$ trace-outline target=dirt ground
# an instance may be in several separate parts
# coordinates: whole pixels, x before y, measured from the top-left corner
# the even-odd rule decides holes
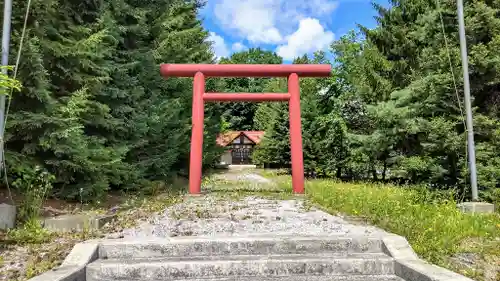
[[[79,202],[70,202],[63,200],[55,198],[48,198],[43,205],[42,210],[42,216],[45,217],[58,216],[58,215],[75,213],[84,210],[88,210],[92,208],[96,208],[109,209],[115,206],[122,204],[125,200],[125,196],[119,192],[110,192],[104,200],[98,204],[82,204]],[[0,187],[0,204],[4,203],[6,204],[19,206],[23,200],[23,196],[11,190],[11,193],[6,187]]]

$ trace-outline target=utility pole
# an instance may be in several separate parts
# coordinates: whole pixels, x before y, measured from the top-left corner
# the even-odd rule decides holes
[[[463,0],[457,0],[458,17],[461,55],[463,72],[464,90],[464,97],[466,113],[467,138],[470,175],[470,181],[472,192],[472,201],[478,201],[477,173],[476,166],[475,146],[474,141],[473,122],[470,89],[468,66],[468,59],[466,41],[464,15]]]
[[[12,0],[4,0],[3,30],[2,37],[2,57],[1,62],[3,67],[1,72],[7,76],[7,70],[6,66],[8,66],[11,25]],[[4,129],[5,121],[5,104],[7,92],[7,89],[3,89],[3,93],[0,93],[0,176],[4,170],[4,135],[5,127]]]
[[[4,0],[3,21],[2,46],[2,73],[7,75],[7,68],[6,68],[9,64],[9,55],[10,33],[10,28],[12,17],[12,0]],[[4,151],[5,113],[5,99],[7,95],[7,89],[3,89],[3,93],[0,93],[0,175],[2,174],[4,169],[3,165],[4,161],[3,157],[4,155]]]

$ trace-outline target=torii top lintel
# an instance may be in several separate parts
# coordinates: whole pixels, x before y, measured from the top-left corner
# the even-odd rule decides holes
[[[162,64],[160,68],[161,75],[165,77],[193,77],[198,72],[203,73],[205,77],[287,77],[291,74],[294,73],[301,77],[328,77],[331,73],[331,65],[327,64],[242,64]]]

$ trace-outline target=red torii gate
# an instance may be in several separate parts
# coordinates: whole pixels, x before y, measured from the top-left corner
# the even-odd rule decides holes
[[[199,194],[201,190],[202,170],[202,155],[204,124],[204,102],[211,102],[243,101],[252,102],[275,101],[289,101],[290,136],[292,171],[292,185],[294,194],[304,194],[304,177],[302,143],[301,124],[300,95],[299,77],[328,77],[331,72],[331,65],[313,64],[266,65],[253,64],[249,65],[241,64],[161,64],[160,69],[161,74],[165,77],[194,77],[193,86],[192,119],[192,126],[189,179],[189,194]],[[205,93],[205,81],[205,77],[288,77],[288,93]]]

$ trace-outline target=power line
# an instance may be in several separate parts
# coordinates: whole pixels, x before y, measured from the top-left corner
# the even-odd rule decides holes
[[[16,79],[22,51],[27,25],[29,14],[31,4],[32,0],[28,0],[25,15],[22,32],[20,40],[19,47],[16,60],[13,77],[13,79]],[[5,118],[4,122],[3,131],[1,132],[2,136],[3,136],[5,129],[5,125],[7,121],[9,111],[12,99],[13,89],[11,89],[7,106],[5,113]]]
[[[444,21],[442,13],[440,4],[440,0],[436,0],[436,6],[440,17],[441,29],[443,36],[449,65],[456,97],[460,113],[461,121],[466,131],[467,127],[465,119],[465,115],[458,90],[455,73],[453,69],[453,64],[452,62],[450,48],[448,43]],[[468,159],[467,138],[465,136],[465,158]],[[466,170],[468,169],[468,165],[467,160],[464,164]],[[465,184],[468,182],[465,180]]]
[[[465,115],[459,95],[456,79],[455,74],[453,69],[453,65],[451,57],[450,50],[446,34],[445,28],[444,21],[440,5],[440,0],[436,0],[436,4],[437,8],[440,18],[441,25],[443,37],[449,65],[456,96],[461,116],[461,117],[464,127],[466,127],[465,116]]]

